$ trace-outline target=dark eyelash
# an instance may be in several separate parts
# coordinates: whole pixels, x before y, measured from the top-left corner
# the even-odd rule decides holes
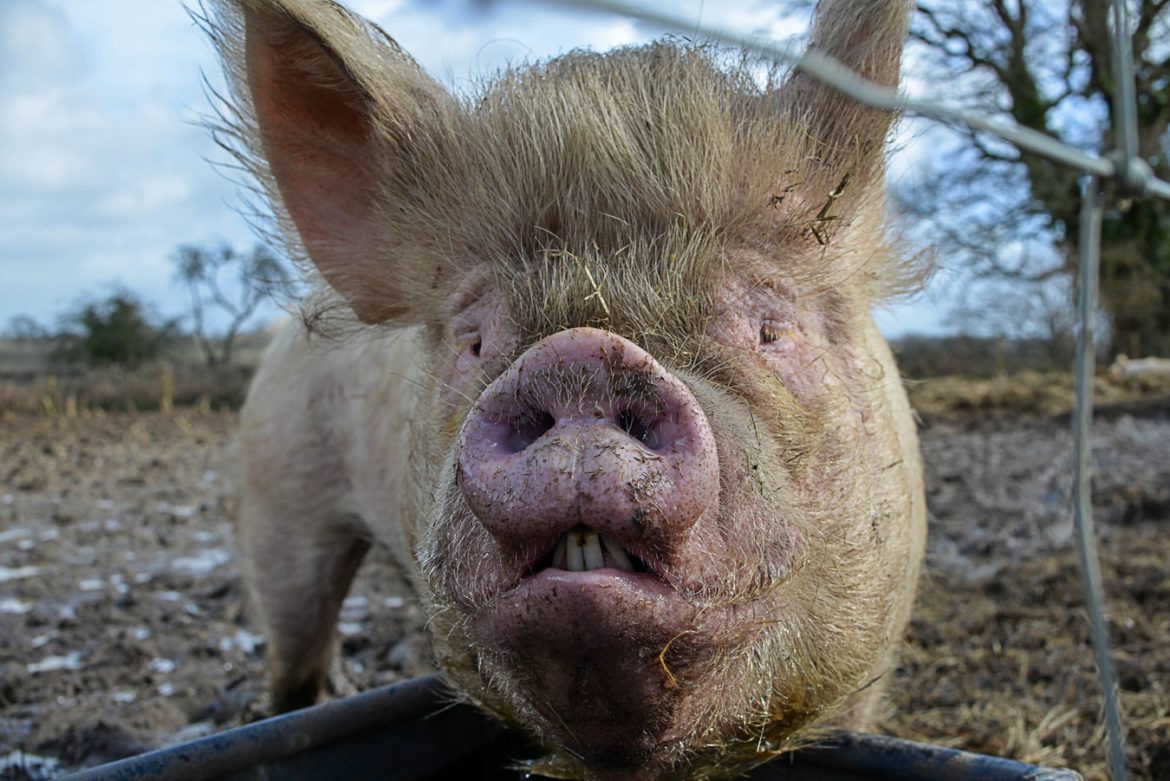
[[[765,322],[760,326],[759,339],[761,344],[766,344],[778,341],[788,333],[790,329],[774,322]]]

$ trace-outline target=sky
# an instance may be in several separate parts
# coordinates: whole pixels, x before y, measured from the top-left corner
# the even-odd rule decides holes
[[[211,109],[201,81],[222,86],[222,76],[211,46],[177,0],[0,0],[0,331],[14,316],[27,315],[50,327],[68,309],[124,286],[152,303],[161,316],[176,317],[188,310],[185,288],[175,283],[172,256],[178,245],[226,242],[244,250],[257,242],[241,212],[237,187],[212,164],[228,162],[199,122]],[[507,64],[554,56],[579,46],[599,50],[650,40],[662,31],[621,17],[527,2],[485,2],[473,0],[346,0],[346,5],[383,26],[433,77],[456,89]],[[774,0],[748,0],[734,4],[681,0],[648,0],[644,4],[782,41],[804,32],[802,20],[780,17]],[[913,301],[879,312],[879,323],[887,335],[943,330],[943,305],[936,290]],[[909,175],[924,146],[913,126],[903,132],[891,175]],[[275,317],[279,310],[268,308],[261,317]]]

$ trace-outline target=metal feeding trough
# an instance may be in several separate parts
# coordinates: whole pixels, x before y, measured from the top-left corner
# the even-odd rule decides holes
[[[430,675],[94,768],[68,776],[68,781],[324,781],[330,779],[357,781],[431,779],[522,779],[525,773],[516,769],[518,762],[537,756],[537,749],[469,706],[450,704],[450,694],[440,675]],[[746,778],[794,781],[1078,781],[1082,777],[1073,771],[1049,769],[1019,762],[878,736],[845,732],[820,745],[783,756],[749,773]]]

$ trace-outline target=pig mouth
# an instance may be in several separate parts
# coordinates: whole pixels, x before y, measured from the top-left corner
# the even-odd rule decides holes
[[[608,568],[628,573],[649,573],[650,569],[642,558],[626,548],[610,535],[603,534],[585,525],[579,525],[562,534],[553,548],[528,569],[523,577],[528,578],[548,569],[562,570],[569,572],[586,572]]]

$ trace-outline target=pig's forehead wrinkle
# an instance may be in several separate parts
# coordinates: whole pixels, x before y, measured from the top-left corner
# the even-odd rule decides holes
[[[713,310],[713,266],[700,256],[713,250],[695,244],[670,247],[632,247],[617,257],[584,251],[580,254],[548,253],[501,276],[508,302],[507,313],[522,340],[532,340],[571,327],[592,326],[618,333],[646,348],[648,340],[678,343],[700,336]]]

